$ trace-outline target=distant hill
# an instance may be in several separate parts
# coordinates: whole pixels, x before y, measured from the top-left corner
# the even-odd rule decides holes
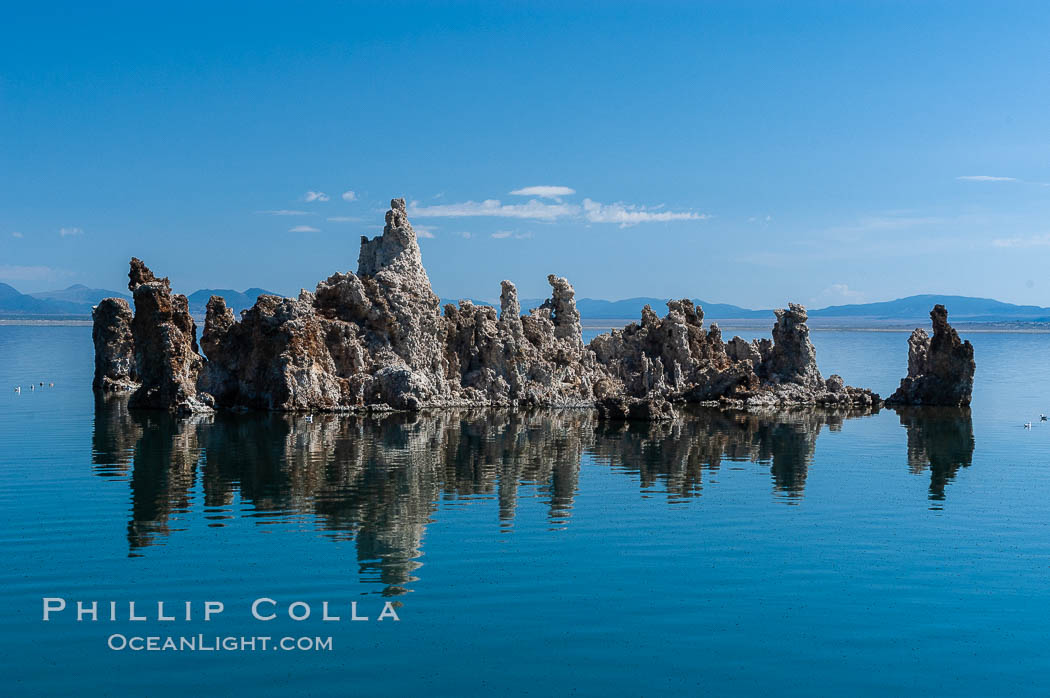
[[[577,299],[577,308],[584,319],[640,319],[642,310],[647,303],[661,316],[667,313],[666,302],[671,299],[651,297],[636,297],[615,301],[586,298]],[[706,318],[715,319],[723,318],[744,319],[772,317],[772,310],[751,310],[728,304],[708,303],[698,300],[691,301],[702,306]],[[523,312],[539,307],[547,299],[533,298],[525,298],[519,300]],[[470,299],[476,305],[495,305],[487,302]],[[447,303],[456,304],[456,300],[442,299],[442,306]]]
[[[26,294],[41,300],[50,300],[87,305],[89,309],[105,298],[112,297],[119,297],[131,302],[132,298],[128,293],[117,292],[103,289],[93,289],[81,284],[76,284],[64,289]]]
[[[476,306],[481,306],[498,307],[498,303],[495,304],[490,302],[472,298],[439,298],[440,307],[443,313],[444,306],[449,304],[456,306],[463,300],[468,300]],[[522,305],[523,312],[528,312],[524,305]]]
[[[252,307],[255,303],[259,295],[281,295],[259,288],[250,288],[242,292],[230,289],[200,289],[188,295],[189,307],[191,315],[204,315],[206,311],[206,305],[212,295],[222,296],[227,304],[237,316],[242,310]]]
[[[65,317],[80,316],[85,314],[84,305],[64,300],[43,299],[21,293],[8,284],[0,283],[0,314],[17,317],[30,316],[50,316]],[[90,315],[90,304],[87,308],[87,314]]]
[[[925,294],[876,303],[841,305],[808,310],[815,327],[854,326],[884,326],[894,324],[926,324],[933,304],[942,303],[948,308],[951,322],[985,323],[990,322],[1050,322],[1050,308],[1027,305],[1016,305],[986,298]],[[132,301],[128,293],[92,288],[78,284],[59,290],[23,294],[8,284],[0,283],[0,318],[89,318],[93,306],[105,297],[119,297]],[[582,298],[576,301],[583,320],[639,320],[644,305],[649,304],[658,315],[665,315],[667,299],[654,297],[636,297],[616,301]],[[242,292],[230,289],[200,289],[188,295],[190,312],[197,317],[205,315],[207,302],[212,295],[221,295],[236,314],[253,305],[260,294],[279,295],[260,288],[249,288]],[[704,309],[705,320],[744,320],[773,321],[772,309],[753,310],[729,304],[694,301]],[[541,306],[545,299],[527,298],[519,300],[523,312]],[[442,298],[441,305],[458,303],[458,299]],[[478,299],[469,299],[476,305],[495,305]]]
[[[8,284],[0,282],[0,302],[23,295]]]
[[[936,303],[947,306],[952,322],[1050,322],[1050,308],[1016,305],[990,299],[961,296],[927,294],[913,296],[884,302],[835,306],[819,309],[809,309],[809,317],[819,325],[842,323],[857,326],[867,321],[883,324],[889,322],[926,323],[929,319],[929,312]],[[654,297],[636,297],[617,301],[583,298],[577,300],[577,306],[583,320],[622,319],[639,319],[644,306],[648,304],[661,316],[666,313],[666,299]],[[702,306],[706,320],[773,320],[773,309],[749,309],[725,303],[711,303],[692,298],[693,303]],[[520,301],[523,312],[541,305],[545,299],[527,298]],[[486,302],[474,300],[477,305],[492,305]],[[443,299],[442,304],[455,301]]]
[[[119,297],[131,302],[133,298],[127,293],[103,289],[95,289],[79,284],[64,289],[24,294],[8,284],[0,283],[0,317],[15,318],[74,318],[83,319],[90,318],[92,309],[102,298]],[[226,289],[201,289],[188,296],[190,310],[193,315],[205,315],[207,301],[213,295],[222,295],[235,313],[252,306],[259,295],[272,293],[261,288],[252,288],[242,292]]]
[[[637,297],[616,301],[585,298],[577,300],[577,306],[583,318],[605,319],[640,318],[642,310],[647,303],[659,315],[666,315],[668,298],[644,297]],[[771,310],[752,310],[728,304],[710,303],[692,298],[693,303],[702,307],[706,319],[731,318],[735,319],[766,318],[771,317]]]
[[[951,322],[1038,321],[1050,321],[1050,308],[1026,305],[1016,305],[990,299],[961,296],[927,294],[911,296],[886,302],[834,306],[809,311],[810,318],[867,318],[883,320],[928,320],[930,311],[935,304],[943,304],[949,310],[949,318]]]

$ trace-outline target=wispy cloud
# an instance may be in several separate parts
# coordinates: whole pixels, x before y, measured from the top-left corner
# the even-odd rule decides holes
[[[412,225],[414,231],[415,231],[418,238],[431,239],[435,238],[433,232],[436,228],[431,226],[419,225]]]
[[[578,207],[566,204],[548,204],[535,199],[523,204],[502,204],[499,200],[491,199],[481,202],[469,201],[461,203],[420,206],[418,202],[412,202],[408,212],[410,216],[425,218],[430,217],[496,217],[545,220],[552,220],[578,213]]]
[[[1044,247],[1050,246],[1050,234],[1045,234],[1041,235],[1035,235],[1018,237],[994,239],[991,245],[1001,248],[1021,248]]]
[[[471,232],[463,231],[457,233],[455,234],[465,239],[471,239],[473,236]]]
[[[361,222],[363,219],[359,217],[347,216],[335,216],[331,217],[327,217],[326,220],[330,222]]]
[[[864,293],[851,289],[846,283],[835,283],[825,288],[815,297],[810,300],[810,305],[817,306],[862,303],[865,299]]]
[[[694,212],[677,212],[657,210],[661,207],[651,208],[625,204],[621,202],[605,205],[585,197],[583,201],[583,211],[585,219],[593,223],[618,223],[622,228],[646,222],[660,222],[690,220],[705,220],[711,216]]]
[[[887,211],[857,216],[852,222],[835,225],[818,232],[814,238],[796,240],[796,244],[802,245],[826,247],[829,243],[856,245],[863,241],[869,241],[880,236],[884,237],[894,234],[905,234],[912,230],[933,229],[950,224],[960,224],[963,220],[959,217],[950,217],[927,215],[919,215],[910,211]]]
[[[23,233],[22,233],[18,231],[13,231],[11,234],[12,237],[20,239],[24,237]]]
[[[497,231],[499,232],[492,233],[490,237],[497,239],[505,239],[510,237],[513,233],[510,231]]]
[[[651,207],[622,203],[605,204],[586,198],[581,206],[562,202],[550,203],[536,199],[520,204],[505,204],[497,199],[425,206],[416,201],[411,202],[408,212],[410,216],[422,218],[433,217],[492,217],[551,221],[568,218],[581,219],[591,223],[618,223],[622,228],[642,223],[709,219],[710,215],[689,211],[663,211],[663,205]]]
[[[907,229],[919,226],[937,225],[945,223],[949,220],[941,216],[877,215],[875,216],[864,216],[859,218],[855,226],[847,226],[846,228],[858,232]]]
[[[80,227],[62,227],[59,232],[61,237],[74,236],[82,235],[83,231]]]
[[[309,202],[313,202],[317,201],[321,202],[325,202],[329,201],[330,197],[326,193],[322,192],[314,191],[309,191],[304,194],[304,201]]]
[[[494,239],[507,239],[511,238],[516,239],[528,239],[532,238],[532,232],[520,233],[509,231],[498,231],[491,234],[490,237]]]
[[[312,213],[300,210],[278,209],[280,210],[264,210],[255,212],[258,214],[278,216],[300,216],[313,215]]]
[[[1019,179],[1012,177],[981,175],[971,175],[969,176],[959,176],[955,178],[960,181],[981,182],[1019,182]]]
[[[356,193],[352,190],[347,190],[341,194],[342,200],[349,202],[356,201],[357,197]]]
[[[65,270],[44,266],[0,265],[0,280],[12,282],[31,281],[53,281],[69,277],[71,273]]]
[[[321,231],[317,228],[306,225],[293,226],[295,227],[290,228],[288,232],[293,233],[315,233]]]
[[[521,188],[510,192],[511,195],[526,196],[534,196],[549,199],[558,199],[561,197],[570,196],[576,193],[574,189],[566,186],[546,185],[538,185]]]

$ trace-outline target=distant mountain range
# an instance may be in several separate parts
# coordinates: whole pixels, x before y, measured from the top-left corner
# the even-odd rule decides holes
[[[0,316],[75,318],[90,314],[92,306],[105,297],[120,296],[130,301],[130,296],[102,289],[94,289],[78,284],[65,289],[31,294],[23,294],[8,284],[0,283]]]
[[[206,305],[212,295],[217,295],[223,297],[227,304],[238,316],[242,310],[252,307],[260,295],[281,295],[259,288],[250,288],[242,292],[230,289],[200,289],[187,296],[191,315],[203,316],[206,312]]]
[[[577,308],[584,319],[619,319],[640,318],[643,307],[648,304],[660,315],[666,314],[666,300],[653,297],[637,297],[616,301],[586,298],[577,299]],[[706,318],[758,319],[772,317],[772,310],[751,310],[728,304],[711,303],[695,300],[693,302],[702,306]],[[519,299],[523,312],[541,306],[546,299],[532,298]],[[476,305],[491,306],[495,304],[471,298],[471,302]],[[447,303],[456,304],[459,299],[441,299],[442,308]]]
[[[132,298],[128,293],[102,289],[94,289],[78,284],[59,290],[23,294],[8,284],[0,283],[0,318],[84,319],[90,317],[92,308],[101,300],[108,297],[119,297],[131,302]],[[222,295],[235,313],[252,306],[258,296],[272,293],[257,287],[240,292],[229,289],[202,289],[187,295],[191,314],[201,316],[205,314],[207,302],[212,295]]]
[[[948,308],[952,322],[984,323],[989,322],[1050,322],[1050,308],[1006,303],[992,299],[926,294],[883,302],[832,306],[808,311],[814,325],[840,324],[845,325],[908,323],[926,324],[931,307],[940,302]],[[121,297],[131,302],[130,294],[76,284],[65,289],[24,294],[7,284],[0,283],[0,318],[84,319],[90,317],[91,308],[105,297]],[[666,299],[651,297],[636,297],[615,301],[586,298],[577,299],[577,306],[584,320],[638,320],[646,303],[662,316],[666,311]],[[279,295],[260,288],[250,288],[242,292],[230,289],[200,289],[188,295],[190,312],[199,317],[205,314],[207,301],[213,295],[222,296],[235,313],[252,306],[259,294]],[[703,309],[707,320],[772,321],[772,309],[754,310],[728,304],[712,303],[694,299]],[[546,299],[521,299],[523,311],[540,306]],[[493,305],[484,301],[469,299],[477,305]],[[456,303],[456,299],[441,299],[441,304]]]
[[[807,311],[816,325],[835,323],[854,325],[865,323],[884,324],[899,322],[928,324],[930,311],[935,304],[943,304],[949,309],[951,322],[1050,322],[1050,308],[1006,303],[997,300],[973,297],[928,294],[911,296],[886,302],[832,306]],[[644,306],[648,304],[661,316],[666,313],[667,299],[654,297],[637,297],[617,301],[583,298],[577,300],[577,307],[584,320],[639,319]],[[706,320],[773,320],[773,309],[756,310],[723,303],[711,303],[698,299],[692,299],[693,303],[702,306]],[[545,299],[523,299],[519,302],[523,310],[538,307]],[[492,305],[485,302],[471,299],[475,304]],[[444,298],[441,303],[456,302]]]

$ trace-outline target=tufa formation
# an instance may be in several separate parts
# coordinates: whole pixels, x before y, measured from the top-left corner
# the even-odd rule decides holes
[[[966,406],[970,405],[975,369],[974,352],[970,341],[961,341],[956,331],[947,323],[947,311],[943,305],[937,304],[930,313],[934,332],[932,338],[921,328],[915,329],[909,339],[908,375],[901,380],[899,388],[886,400],[886,404],[948,406]]]
[[[793,304],[777,313],[771,338],[748,342],[737,336],[725,343],[716,324],[704,327],[702,309],[687,300],[670,301],[662,319],[647,305],[639,322],[597,337],[585,346],[573,288],[567,280],[550,274],[551,298],[523,315],[514,284],[502,281],[499,311],[465,301],[442,308],[430,284],[403,199],[392,200],[382,235],[362,239],[357,272],[336,273],[294,299],[264,295],[238,319],[220,296],[211,297],[199,346],[185,296],[172,293],[167,278],[157,278],[140,260],[132,258],[129,287],[134,295],[134,315],[124,302],[106,298],[95,310],[96,390],[135,386],[131,407],[201,413],[215,407],[294,411],[415,410],[427,408],[498,406],[588,407],[609,419],[663,420],[676,415],[672,403],[699,403],[751,408],[782,405],[875,406],[881,401],[872,391],[846,386],[836,374],[824,379],[818,370],[804,306]],[[936,331],[929,356],[939,347]]]

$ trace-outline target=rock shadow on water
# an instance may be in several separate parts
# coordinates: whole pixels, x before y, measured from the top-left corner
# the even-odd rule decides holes
[[[127,410],[127,396],[116,395],[97,401],[92,456],[98,476],[127,476],[131,494],[127,539],[130,555],[137,556],[177,533],[179,516],[196,511],[213,527],[226,526],[230,519],[249,519],[258,525],[309,524],[324,538],[353,543],[361,581],[378,584],[385,595],[406,594],[417,580],[425,533],[440,505],[445,517],[481,498],[495,502],[500,527],[511,530],[522,497],[543,501],[551,528],[570,526],[583,461],[605,463],[639,478],[643,492],[662,487],[672,500],[698,496],[705,472],[718,471],[723,460],[769,465],[774,490],[790,502],[801,499],[818,437],[825,426],[834,431],[848,418],[872,412],[840,410],[770,410],[760,413],[694,408],[678,419],[658,422],[610,422],[599,419],[593,410],[437,410],[412,413],[313,416],[259,412],[221,412],[183,416],[161,411]]]
[[[960,468],[971,466],[975,444],[971,414],[969,407],[895,407],[901,425],[907,430],[907,456],[910,472],[920,475],[928,469],[930,474],[929,499],[933,504],[931,508],[940,509],[945,497],[945,488],[953,480]]]

